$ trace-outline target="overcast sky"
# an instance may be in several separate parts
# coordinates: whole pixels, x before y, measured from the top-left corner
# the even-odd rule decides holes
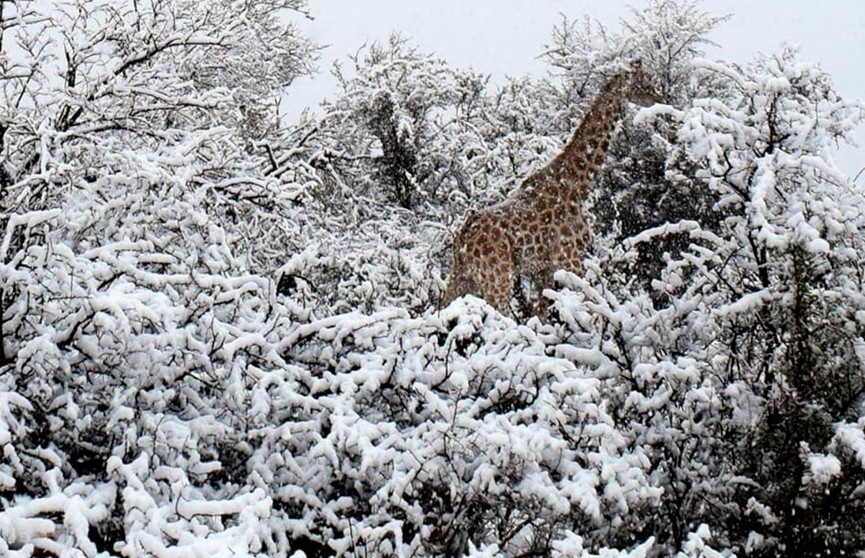
[[[643,0],[309,0],[313,21],[301,22],[302,28],[319,43],[329,45],[320,63],[321,75],[300,80],[289,91],[289,113],[297,113],[303,106],[316,105],[321,98],[334,93],[334,81],[327,74],[332,62],[354,52],[364,43],[386,40],[391,31],[398,31],[424,51],[436,53],[455,67],[470,67],[500,80],[504,75],[541,74],[547,69],[537,58],[562,14],[573,20],[588,15],[613,28],[629,13],[628,6],[642,7]],[[804,58],[818,63],[832,75],[837,89],[846,97],[865,98],[865,0],[715,0],[704,3],[704,10],[719,14],[731,14],[732,18],[718,27],[712,38],[721,47],[707,51],[709,57],[747,62],[758,52],[772,52],[785,42],[800,46]],[[838,156],[843,168],[852,175],[865,164],[865,129],[859,133],[861,149],[846,149]]]

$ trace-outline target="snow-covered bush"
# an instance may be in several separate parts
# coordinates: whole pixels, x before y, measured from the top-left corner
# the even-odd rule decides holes
[[[580,343],[601,348],[609,365],[607,376],[621,378],[605,392],[618,424],[645,452],[653,464],[651,482],[662,491],[661,503],[635,523],[675,549],[700,522],[711,527],[715,544],[746,555],[772,556],[798,552],[813,555],[850,552],[865,545],[865,535],[858,520],[837,510],[860,508],[865,471],[856,457],[860,429],[865,381],[862,362],[861,279],[864,195],[832,165],[831,147],[862,119],[862,106],[839,98],[825,74],[788,49],[744,67],[700,61],[701,68],[729,79],[728,96],[696,99],[683,110],[662,105],[645,111],[642,118],[663,117],[678,123],[670,169],[678,169],[685,158],[697,174],[669,176],[710,191],[724,217],[709,229],[694,219],[670,223],[631,236],[618,248],[590,263],[586,277],[560,276],[567,289],[556,296],[561,321]],[[645,293],[620,263],[639,256],[634,247],[672,236],[688,238],[688,246],[675,256],[667,256],[662,274]]]
[[[281,86],[306,69],[314,51],[292,27],[280,28],[281,9],[304,10],[303,2],[174,2],[79,2],[42,13],[43,2],[5,2],[2,95],[0,111],[0,278],[2,325],[0,372],[0,554],[14,556],[420,556],[691,557],[853,554],[865,551],[861,514],[865,481],[865,287],[861,278],[865,197],[832,163],[832,149],[862,118],[862,106],[839,97],[826,75],[787,48],[744,67],[701,59],[700,45],[716,20],[689,2],[652,1],[616,34],[559,28],[547,56],[560,75],[541,80],[515,79],[497,88],[395,41],[369,50],[320,119],[279,126],[274,102]],[[668,103],[626,115],[620,141],[642,156],[613,162],[601,182],[618,206],[594,205],[596,222],[620,219],[600,234],[582,277],[559,272],[552,323],[516,323],[471,296],[435,310],[447,258],[449,213],[501,199],[527,171],[554,153],[590,100],[602,71],[640,53]],[[639,274],[648,252],[658,265]],[[646,211],[660,195],[665,212]]]
[[[859,347],[862,342],[861,264],[864,196],[832,163],[831,153],[837,140],[845,137],[863,117],[862,105],[843,101],[832,88],[829,77],[818,68],[802,62],[794,50],[785,49],[744,68],[708,63],[704,65],[733,82],[730,98],[697,100],[690,108],[673,116],[683,124],[678,137],[688,156],[699,165],[698,177],[715,192],[727,216],[721,225],[722,241],[706,243],[688,265],[707,278],[721,297],[712,307],[719,327],[715,343],[723,347],[718,373],[728,388],[735,386],[753,400],[738,411],[758,414],[737,451],[742,474],[752,483],[742,486],[738,494],[742,512],[759,507],[735,528],[756,532],[766,553],[789,551],[790,547],[812,554],[841,552],[862,546],[865,535],[857,522],[833,510],[863,504],[855,488],[864,481],[863,470],[832,433],[845,430],[861,416],[865,381]],[[813,455],[832,454],[832,446],[846,465],[842,476],[817,489],[809,480],[826,475],[808,475],[807,466]],[[707,284],[698,291],[705,298]]]
[[[398,35],[392,35],[386,43],[374,43],[353,57],[349,69],[337,64],[333,72],[339,83],[339,91],[335,99],[325,104],[318,134],[324,141],[325,157],[352,187],[373,200],[389,202],[405,209],[444,202],[453,194],[470,195],[476,181],[484,179],[482,170],[471,163],[473,145],[481,140],[471,125],[483,94],[486,78],[473,72],[453,69],[443,60],[421,52]]]

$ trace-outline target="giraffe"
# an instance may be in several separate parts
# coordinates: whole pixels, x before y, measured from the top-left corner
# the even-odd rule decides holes
[[[531,278],[536,300],[534,315],[546,319],[549,304],[541,292],[552,285],[554,271],[563,269],[579,274],[583,270],[581,258],[590,239],[590,231],[583,213],[583,204],[593,180],[603,163],[613,133],[623,114],[626,101],[649,107],[658,100],[643,71],[640,60],[634,60],[628,70],[618,73],[606,81],[584,118],[560,153],[544,167],[526,177],[515,194],[497,205],[469,214],[454,239],[454,264],[449,282],[441,301],[441,307],[466,294],[478,295],[503,314],[510,314],[510,300],[521,277]]]

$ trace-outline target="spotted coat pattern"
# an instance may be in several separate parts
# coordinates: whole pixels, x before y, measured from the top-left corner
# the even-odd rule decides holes
[[[500,204],[469,214],[456,236],[454,243],[454,264],[448,286],[442,298],[443,306],[463,295],[472,294],[481,297],[503,314],[510,314],[510,301],[521,277],[529,277],[534,289],[533,298],[537,301],[533,313],[542,319],[546,317],[548,301],[541,292],[552,285],[553,272],[564,269],[578,274],[582,272],[581,258],[590,240],[590,230],[584,217],[583,206],[590,185],[603,162],[614,130],[622,115],[626,100],[647,106],[657,101],[638,61],[632,64],[630,71],[620,73],[608,80],[563,150],[545,167],[528,176],[514,195]]]

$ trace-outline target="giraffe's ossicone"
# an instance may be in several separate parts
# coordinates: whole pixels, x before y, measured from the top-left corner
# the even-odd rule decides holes
[[[503,314],[510,314],[510,302],[521,278],[529,278],[534,290],[534,314],[543,319],[547,313],[547,300],[542,294],[543,289],[552,286],[554,272],[560,268],[579,274],[582,270],[581,259],[590,239],[590,231],[582,211],[589,186],[603,162],[614,130],[622,116],[625,102],[633,102],[645,106],[655,103],[658,99],[645,76],[639,61],[635,61],[628,70],[615,75],[604,84],[594,102],[562,151],[546,166],[528,176],[513,196],[499,204],[471,214],[466,218],[454,240],[454,261],[451,276],[441,302],[442,306],[463,295],[471,294],[481,297]]]

